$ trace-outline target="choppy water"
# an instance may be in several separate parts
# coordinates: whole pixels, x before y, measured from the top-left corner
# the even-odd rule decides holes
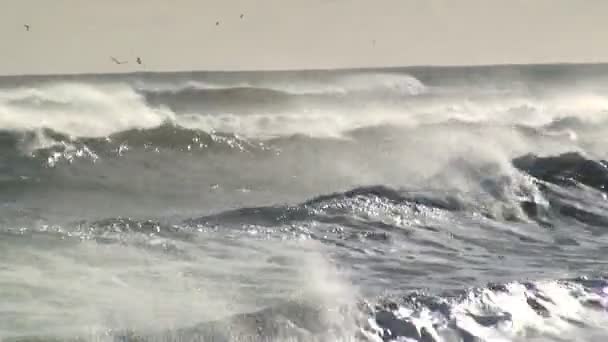
[[[0,339],[8,341],[245,341],[606,341],[608,328],[608,188],[608,65],[564,65],[253,73],[190,73],[0,78]]]

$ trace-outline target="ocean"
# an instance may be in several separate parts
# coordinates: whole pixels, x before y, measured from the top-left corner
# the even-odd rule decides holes
[[[198,72],[0,77],[0,340],[6,341],[407,341],[441,342],[522,341],[607,341],[608,332],[608,65],[522,65],[471,67],[419,67],[380,69],[256,72]]]

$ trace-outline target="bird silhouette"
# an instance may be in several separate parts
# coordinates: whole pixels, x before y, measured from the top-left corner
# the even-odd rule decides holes
[[[243,19],[244,18],[244,14],[241,14],[240,17],[240,19]]]
[[[218,20],[215,25],[218,26],[219,26],[220,22]]]
[[[26,31],[30,31],[30,25],[26,24],[24,24],[24,26],[26,30]]]
[[[142,61],[140,57],[137,57],[136,62],[141,65],[142,63]]]
[[[114,57],[111,57],[111,59],[114,63],[119,65],[123,64],[127,64],[129,62],[127,61],[120,61]]]

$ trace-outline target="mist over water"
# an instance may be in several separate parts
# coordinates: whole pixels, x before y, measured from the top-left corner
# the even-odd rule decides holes
[[[608,68],[603,65],[428,68],[260,73],[183,73],[0,78],[0,299],[0,339],[9,341],[50,340],[369,341],[603,341],[607,336],[608,280],[606,276],[608,158],[605,150],[608,125]]]

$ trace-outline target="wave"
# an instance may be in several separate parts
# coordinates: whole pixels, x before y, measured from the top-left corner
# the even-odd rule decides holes
[[[233,224],[267,226],[288,225],[298,222],[313,221],[337,224],[346,227],[360,228],[367,225],[369,229],[379,228],[388,229],[400,229],[405,227],[400,223],[408,221],[405,217],[425,213],[429,214],[434,210],[463,210],[466,205],[457,198],[448,196],[442,198],[420,195],[406,191],[399,191],[383,186],[357,188],[346,192],[320,196],[296,206],[285,206],[246,208],[225,212],[215,215],[185,221],[186,226],[212,226],[220,224],[225,225]]]
[[[348,99],[358,95],[369,99],[389,96],[406,97],[420,95],[426,92],[425,86],[413,77],[405,74],[371,73],[356,75],[346,75],[323,80],[295,80],[283,81],[279,80],[255,82],[243,82],[219,84],[202,81],[188,81],[184,83],[152,84],[141,83],[134,86],[135,90],[145,98],[148,103],[154,106],[166,106],[176,112],[186,113],[199,112],[227,112],[260,113],[260,111],[285,112],[296,110],[301,106],[320,105],[328,105],[336,102],[343,103]]]
[[[608,192],[608,162],[604,160],[595,161],[589,159],[579,153],[566,153],[561,155],[552,157],[541,157],[530,155],[523,156],[512,161],[516,167],[539,179],[555,184],[562,185],[585,185],[604,192]]]
[[[71,163],[77,161],[97,162],[101,159],[110,159],[124,157],[136,151],[140,152],[159,153],[164,152],[197,154],[243,152],[258,153],[276,153],[276,149],[272,145],[261,142],[250,141],[233,134],[212,133],[179,127],[171,124],[165,124],[157,127],[143,130],[139,129],[128,130],[98,138],[77,138],[47,129],[17,133],[9,131],[0,131],[0,151],[3,152],[7,167],[25,163],[31,167],[33,162],[39,162],[38,167],[47,166],[52,167],[64,163]]]
[[[17,131],[31,131],[41,129],[49,129],[76,137],[103,137],[113,133],[135,128],[143,129],[157,127],[171,118],[172,114],[166,111],[149,107],[128,85],[97,85],[77,83],[60,83],[44,86],[0,91],[0,128],[4,130]]]
[[[136,160],[146,153],[162,153],[174,160],[179,155],[201,161],[208,155],[246,153],[252,158],[280,168],[284,162],[290,161],[293,151],[319,150],[312,157],[330,162],[325,158],[339,153],[348,159],[355,150],[360,153],[381,143],[387,155],[397,157],[407,155],[410,161],[418,160],[420,165],[401,171],[412,176],[425,176],[419,182],[426,185],[433,184],[448,190],[453,185],[457,191],[466,191],[471,180],[481,186],[473,190],[493,193],[496,198],[506,199],[504,191],[491,188],[505,188],[500,179],[505,177],[515,184],[521,184],[512,170],[517,170],[537,179],[558,185],[574,181],[605,192],[607,181],[606,162],[593,156],[579,153],[584,136],[574,142],[568,137],[549,135],[545,129],[530,129],[526,127],[494,126],[452,122],[413,128],[409,130],[381,127],[355,130],[348,133],[346,141],[328,139],[315,139],[296,135],[268,140],[249,139],[235,134],[201,130],[168,123],[146,129],[131,129],[100,137],[74,137],[60,132],[47,129],[20,132],[0,131],[0,148],[5,166],[1,176],[16,179],[35,172],[41,168],[79,161],[95,162],[100,160],[120,158],[123,163],[129,163],[131,158]],[[489,137],[505,140],[500,144],[483,148],[479,144]],[[553,149],[556,157],[539,157],[534,154],[536,149],[545,153]],[[398,160],[391,158],[382,161],[387,169],[394,168]],[[476,149],[476,156],[469,156],[471,149]],[[447,135],[453,143],[444,140]],[[602,142],[594,142],[600,148]],[[594,134],[588,138],[594,141]]]
[[[417,230],[426,230],[468,217],[496,222],[520,223],[533,222],[543,227],[554,227],[576,222],[595,234],[601,234],[608,221],[608,206],[597,200],[605,198],[608,169],[605,161],[594,161],[576,153],[567,153],[559,156],[543,157],[527,155],[513,159],[512,164],[529,181],[520,183],[515,175],[506,176],[492,168],[478,170],[473,176],[479,184],[476,192],[472,193],[456,188],[437,187],[435,177],[431,177],[432,188],[402,189],[382,185],[358,187],[348,191],[322,195],[294,205],[279,205],[241,208],[177,222],[139,221],[133,218],[113,218],[92,222],[83,221],[67,227],[78,227],[69,234],[87,239],[108,238],[107,233],[127,234],[137,232],[145,233],[153,227],[160,234],[168,231],[171,237],[219,227],[232,234],[249,234],[256,232],[269,237],[303,236],[348,248],[358,248],[350,243],[390,241],[394,234],[406,236]],[[12,178],[12,188],[28,187],[27,179],[36,177],[31,164],[12,163],[30,171],[25,179],[18,169],[8,173],[4,170],[5,179],[1,183],[6,191]],[[524,240],[532,231],[511,234]],[[181,131],[180,136],[187,144],[192,140]],[[196,136],[201,142],[207,139],[213,142],[213,138]],[[578,243],[575,236],[571,236],[568,243]],[[449,245],[449,240],[434,242]],[[220,145],[216,148],[231,148],[226,145]],[[118,155],[119,150],[111,150]],[[458,168],[452,167],[452,173]],[[276,152],[268,150],[271,155]]]
[[[214,83],[207,81],[188,81],[180,83],[144,83],[140,82],[135,86],[138,91],[151,94],[157,93],[162,94],[196,93],[203,95],[208,91],[212,93],[233,93],[239,90],[257,90],[261,93],[291,95],[345,95],[350,93],[371,92],[388,92],[403,95],[416,95],[423,94],[426,90],[425,85],[411,75],[400,73],[385,73],[369,72],[356,75],[346,75],[336,76],[321,80],[290,79],[286,81],[276,80],[271,81]]]
[[[320,196],[296,206],[244,208],[185,222],[188,226],[228,224],[268,226],[285,225],[312,221],[369,230],[370,237],[378,229],[389,231],[402,230],[419,217],[445,219],[447,212],[467,212],[474,215],[479,214],[494,219],[521,220],[531,219],[543,225],[553,222],[562,222],[566,219],[574,219],[580,223],[601,227],[608,223],[607,206],[593,202],[604,195],[593,196],[584,190],[583,198],[576,197],[579,203],[572,203],[573,189],[580,185],[599,190],[599,194],[606,193],[608,174],[607,162],[590,160],[577,153],[566,153],[555,157],[538,157],[527,155],[512,160],[513,165],[538,185],[539,194],[535,195],[533,189],[527,189],[513,180],[503,182],[498,175],[489,176],[494,178],[479,178],[484,193],[473,196],[455,191],[451,194],[447,189],[423,190],[397,190],[384,186],[361,187],[346,192]],[[499,215],[491,204],[493,201],[505,206]],[[513,202],[505,193],[519,192],[519,197]],[[562,186],[570,190],[567,196],[564,192]],[[517,218],[520,208],[524,216]],[[513,212],[506,216],[506,210]]]
[[[513,262],[524,248],[533,249],[521,257],[528,264],[532,254],[552,262],[559,269],[564,267],[558,259],[574,245],[591,243],[578,230],[585,226],[565,224],[569,240],[560,238],[560,228],[540,229],[538,235],[530,225],[524,230],[517,230],[517,225],[507,226],[482,218],[472,221],[480,207],[479,203],[472,205],[466,199],[439,193],[432,194],[400,190],[382,186],[373,186],[320,196],[293,206],[277,206],[246,208],[179,222],[166,223],[126,218],[116,218],[91,222],[79,222],[73,227],[45,226],[30,235],[27,229],[4,230],[0,233],[6,241],[7,234],[30,241],[32,235],[46,247],[52,239],[40,235],[57,235],[62,249],[72,245],[70,239],[80,248],[87,246],[83,241],[96,240],[93,250],[102,252],[104,244],[130,248],[114,262],[121,264],[127,257],[136,257],[138,248],[144,252],[146,264],[156,254],[178,265],[208,265],[218,258],[225,258],[234,245],[242,252],[251,240],[272,241],[301,241],[304,237],[332,246],[332,253],[348,250],[347,258],[359,268],[370,267],[374,278],[388,291],[382,279],[390,275],[392,288],[404,284],[418,291],[393,290],[379,297],[356,298],[349,303],[335,303],[317,298],[278,302],[260,309],[252,309],[218,319],[206,319],[192,314],[177,328],[166,328],[163,324],[149,324],[149,329],[111,329],[96,335],[94,329],[78,334],[79,338],[150,341],[163,340],[269,340],[420,341],[456,341],[501,340],[509,341],[556,340],[598,341],[604,337],[608,304],[608,279],[596,274],[589,278],[541,280],[530,282],[508,281],[470,289],[442,292],[426,289],[436,281],[435,270],[413,272],[419,262],[423,270],[438,267],[437,261],[443,254],[453,263],[443,271],[450,274],[464,254],[474,254],[477,249],[491,252],[482,252],[482,259],[474,259],[476,271],[485,265],[494,271],[497,267],[492,258],[503,254],[503,262]],[[416,259],[397,259],[395,266],[374,265],[379,257],[390,262],[396,247],[422,254]],[[114,293],[144,293],[121,282],[120,275],[111,279],[110,287],[100,289]],[[585,274],[585,264],[604,262],[582,256],[580,260],[572,260],[580,274]],[[69,338],[42,335],[9,339],[13,341]],[[535,167],[541,170],[555,163],[554,159],[537,158]],[[559,195],[564,203],[572,193],[550,189],[544,195]],[[551,266],[546,263],[533,271],[536,279]],[[316,263],[315,268],[306,274],[307,284],[320,268]],[[210,249],[210,254],[203,260],[194,251]],[[583,158],[566,155],[564,161],[576,159],[582,164],[588,163]],[[600,239],[605,223],[590,236]],[[167,298],[167,309],[180,302]],[[574,183],[558,182],[559,186],[576,187]],[[371,280],[359,278],[354,284],[364,284]],[[585,210],[594,210],[590,203],[583,203]],[[93,305],[101,305],[97,300],[86,298]],[[253,265],[238,258],[237,264]],[[503,269],[491,274],[496,279]],[[53,257],[53,262],[62,262],[62,258]],[[171,274],[165,274],[162,279],[172,279]],[[568,217],[561,209],[554,212]],[[432,254],[425,254],[425,248],[432,250]],[[45,254],[37,250],[38,259]],[[9,244],[20,245],[9,238]],[[213,293],[218,298],[223,292]]]
[[[524,201],[522,207],[529,217],[541,224],[547,226],[551,226],[553,222],[560,222],[571,220],[578,225],[584,225],[595,234],[602,234],[603,230],[608,221],[605,215],[606,206],[602,202],[606,198],[608,174],[607,162],[603,160],[591,160],[578,153],[566,153],[558,156],[544,157],[528,155],[517,158],[513,161],[514,166],[532,176],[540,187],[545,195],[546,202],[542,204]],[[564,186],[568,191],[564,191]]]
[[[35,232],[54,233],[73,238],[109,242],[123,241],[126,235],[140,234],[158,237],[185,238],[191,234],[214,230],[214,227],[219,227],[229,234],[249,234],[253,231],[258,231],[267,237],[284,238],[291,236],[304,236],[329,243],[342,240],[361,239],[372,241],[379,241],[390,238],[390,234],[397,233],[410,234],[405,230],[411,228],[411,222],[418,217],[424,217],[428,220],[445,218],[445,211],[465,211],[468,206],[464,199],[449,195],[445,196],[396,190],[383,186],[357,188],[343,193],[321,196],[297,205],[291,205],[260,207],[247,207],[202,217],[188,219],[178,222],[165,222],[118,217],[94,221],[78,221],[65,226],[52,228],[48,224]],[[330,232],[323,229],[310,229],[306,228],[311,222],[331,226],[337,225],[344,228]],[[23,228],[16,231],[23,234]],[[5,232],[13,232],[12,228]]]
[[[79,158],[121,155],[130,148],[145,148],[152,151],[169,150],[181,152],[210,151],[225,145],[225,150],[246,151],[273,150],[277,152],[292,145],[325,145],[328,149],[334,147],[340,141],[351,141],[351,145],[374,143],[374,139],[378,139],[388,147],[399,144],[406,150],[414,148],[417,140],[423,139],[421,150],[435,145],[434,154],[446,154],[451,159],[458,159],[463,153],[491,137],[501,140],[504,146],[488,146],[499,150],[489,152],[498,156],[516,157],[518,153],[559,153],[567,151],[587,151],[594,158],[604,155],[602,140],[597,138],[606,131],[604,124],[593,122],[585,123],[577,119],[560,121],[558,128],[554,121],[543,127],[532,127],[524,125],[504,123],[470,122],[451,119],[415,123],[414,119],[384,112],[371,119],[360,118],[354,113],[347,119],[339,114],[332,116],[324,112],[315,113],[278,115],[188,115],[156,117],[142,127],[128,121],[121,123],[125,129],[114,131],[115,127],[111,121],[102,121],[100,126],[94,121],[71,117],[65,121],[59,120],[51,124],[38,122],[16,128],[10,126],[0,130],[2,148],[9,154],[22,153],[26,155],[48,157],[56,152],[59,159],[67,159],[64,151]],[[79,135],[73,133],[86,131],[91,134]],[[411,150],[410,157],[416,158],[416,151]],[[446,136],[453,142],[446,144]],[[91,133],[101,130],[105,133]]]
[[[373,318],[369,320],[371,335],[379,335],[384,341],[391,340],[406,339],[414,341],[475,341],[498,340],[502,341],[557,340],[570,340],[595,341],[603,335],[602,327],[606,322],[605,311],[608,307],[608,283],[605,278],[580,278],[558,281],[544,281],[524,283],[514,282],[507,284],[492,284],[485,288],[464,291],[460,294],[444,297],[415,294],[406,297],[400,302],[387,302],[375,308]]]
[[[345,341],[405,341],[428,342],[451,341],[508,341],[555,340],[600,341],[604,336],[603,328],[608,322],[605,313],[608,308],[608,280],[602,277],[592,278],[581,277],[573,279],[505,283],[440,295],[413,293],[399,299],[383,298],[375,302],[363,301],[348,306],[326,307],[314,303],[298,302],[286,302],[256,311],[231,316],[221,320],[202,322],[192,327],[153,332],[126,330],[117,330],[97,335],[91,331],[89,340],[150,341],[190,341],[194,340],[233,341],[249,340],[254,341],[315,341],[322,340]],[[13,342],[31,340],[56,340],[55,336],[29,336],[5,340]]]
[[[394,94],[401,94],[403,89],[421,87],[409,75],[370,73],[340,76],[332,84],[345,85],[344,96],[316,96],[327,92],[322,89],[313,98],[305,92],[289,92],[276,80],[267,82],[276,86],[252,84],[217,86],[204,84],[172,85],[157,90],[154,86],[138,85],[136,81],[95,82],[55,82],[26,85],[16,88],[1,88],[0,93],[0,129],[10,131],[30,131],[48,129],[73,137],[103,137],[132,129],[151,129],[169,123],[185,128],[240,135],[254,139],[264,139],[302,135],[314,137],[340,137],[353,130],[384,125],[391,126],[417,127],[455,121],[499,125],[521,125],[538,128],[546,128],[546,134],[564,134],[575,140],[595,126],[593,134],[604,134],[608,101],[605,96],[591,91],[581,92],[563,92],[544,97],[534,94],[521,93],[498,97],[482,93],[460,94],[441,94],[425,88],[425,96],[399,96],[386,98],[379,89],[398,89]],[[409,95],[421,92],[406,90]]]

